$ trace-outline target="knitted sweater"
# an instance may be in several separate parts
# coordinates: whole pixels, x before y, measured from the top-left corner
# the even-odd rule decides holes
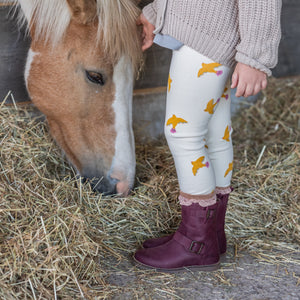
[[[229,67],[233,67],[236,62],[241,62],[264,72],[270,76],[271,74],[270,68],[276,67],[278,56],[278,48],[281,36],[280,21],[281,4],[282,0],[155,0],[143,9],[143,13],[149,22],[155,26],[154,34],[160,33],[169,35],[181,42],[213,60]]]

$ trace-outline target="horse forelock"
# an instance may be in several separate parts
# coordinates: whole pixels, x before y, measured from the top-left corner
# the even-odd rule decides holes
[[[97,8],[98,28],[97,39],[94,43],[102,43],[107,54],[117,61],[124,55],[128,56],[132,62],[135,69],[136,69],[141,59],[140,41],[136,24],[136,20],[139,14],[139,10],[135,0],[97,0]],[[60,42],[67,30],[72,18],[71,12],[66,0],[17,0],[16,3],[19,8],[18,19],[20,25],[26,24],[29,31],[34,26],[34,34],[32,37],[33,40],[42,40],[46,42],[50,41],[54,47]]]
[[[119,60],[124,54],[130,58],[133,64],[135,71],[142,57],[139,34],[137,29],[136,22],[140,11],[136,5],[136,1],[132,0],[97,0],[98,18],[99,22],[98,27],[98,37],[103,31],[104,42],[106,50]]]
[[[32,37],[33,40],[37,40],[42,39],[46,42],[49,41],[54,45],[60,41],[67,29],[71,19],[71,14],[66,1],[56,0],[18,0],[14,2],[16,2],[18,10],[17,9],[18,22],[21,26],[26,25],[29,32],[32,27],[34,27],[34,34]]]

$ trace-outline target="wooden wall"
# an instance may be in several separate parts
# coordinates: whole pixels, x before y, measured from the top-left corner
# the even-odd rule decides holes
[[[25,37],[25,33],[17,27],[15,22],[12,21],[8,16],[10,7],[1,5],[0,8],[0,101],[2,101],[9,91],[13,91],[13,94],[17,102],[26,101],[28,97],[24,82],[24,69],[27,53],[30,43],[29,39]]]
[[[283,0],[282,14],[281,18],[282,28],[282,37],[279,49],[279,59],[277,67],[274,70],[273,75],[276,77],[291,76],[300,74],[300,0]]]
[[[1,0],[0,1],[0,101],[4,98],[8,91],[12,90],[16,100],[21,102],[28,100],[23,78],[24,66],[27,52],[30,42],[28,38],[24,37],[24,32],[19,32],[13,19],[7,18],[9,7],[1,5]],[[282,21],[282,29],[283,35],[279,51],[279,61],[278,65],[274,71],[274,76],[288,76],[300,74],[300,0],[283,0]],[[166,86],[169,64],[171,57],[171,51],[155,46],[154,46],[145,53],[145,67],[142,78],[136,82],[135,88],[138,89]],[[150,2],[149,0],[143,0],[141,5]]]

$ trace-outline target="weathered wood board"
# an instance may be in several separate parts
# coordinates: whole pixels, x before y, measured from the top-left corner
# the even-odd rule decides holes
[[[281,14],[282,32],[282,37],[279,49],[279,59],[277,67],[274,69],[273,74],[276,77],[280,77],[298,75],[300,74],[300,0],[283,0],[282,15]]]
[[[12,91],[15,99],[19,102],[28,100],[24,79],[24,71],[27,52],[30,43],[29,39],[25,37],[24,31],[20,31],[15,22],[8,18],[8,15],[10,7],[6,6],[0,6],[0,96],[1,102],[10,91]],[[10,102],[11,98],[7,101]]]

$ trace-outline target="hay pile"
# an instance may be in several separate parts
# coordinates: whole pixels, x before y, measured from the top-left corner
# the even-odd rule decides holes
[[[143,282],[147,274],[147,281],[166,292],[170,299],[173,291],[166,288],[173,275],[161,275],[131,267],[130,257],[141,242],[148,237],[170,232],[178,225],[180,212],[177,200],[177,182],[172,158],[165,143],[137,145],[137,187],[129,198],[107,197],[93,194],[88,187],[82,185],[74,179],[74,173],[49,135],[47,127],[32,117],[33,108],[9,107],[2,105],[0,114],[0,299],[73,299],[77,298],[102,299],[129,293],[140,299],[146,292],[141,285],[126,287],[127,282],[115,284],[110,280],[113,273],[130,274]],[[300,167],[299,158],[300,154],[299,133],[300,84],[299,78],[278,80],[272,79],[263,98],[234,120],[235,166],[233,185],[235,189],[232,195],[227,216],[227,233],[230,247],[234,247],[236,254],[245,249],[261,260],[275,264],[300,263],[298,245],[300,238],[299,213],[300,209]]]

